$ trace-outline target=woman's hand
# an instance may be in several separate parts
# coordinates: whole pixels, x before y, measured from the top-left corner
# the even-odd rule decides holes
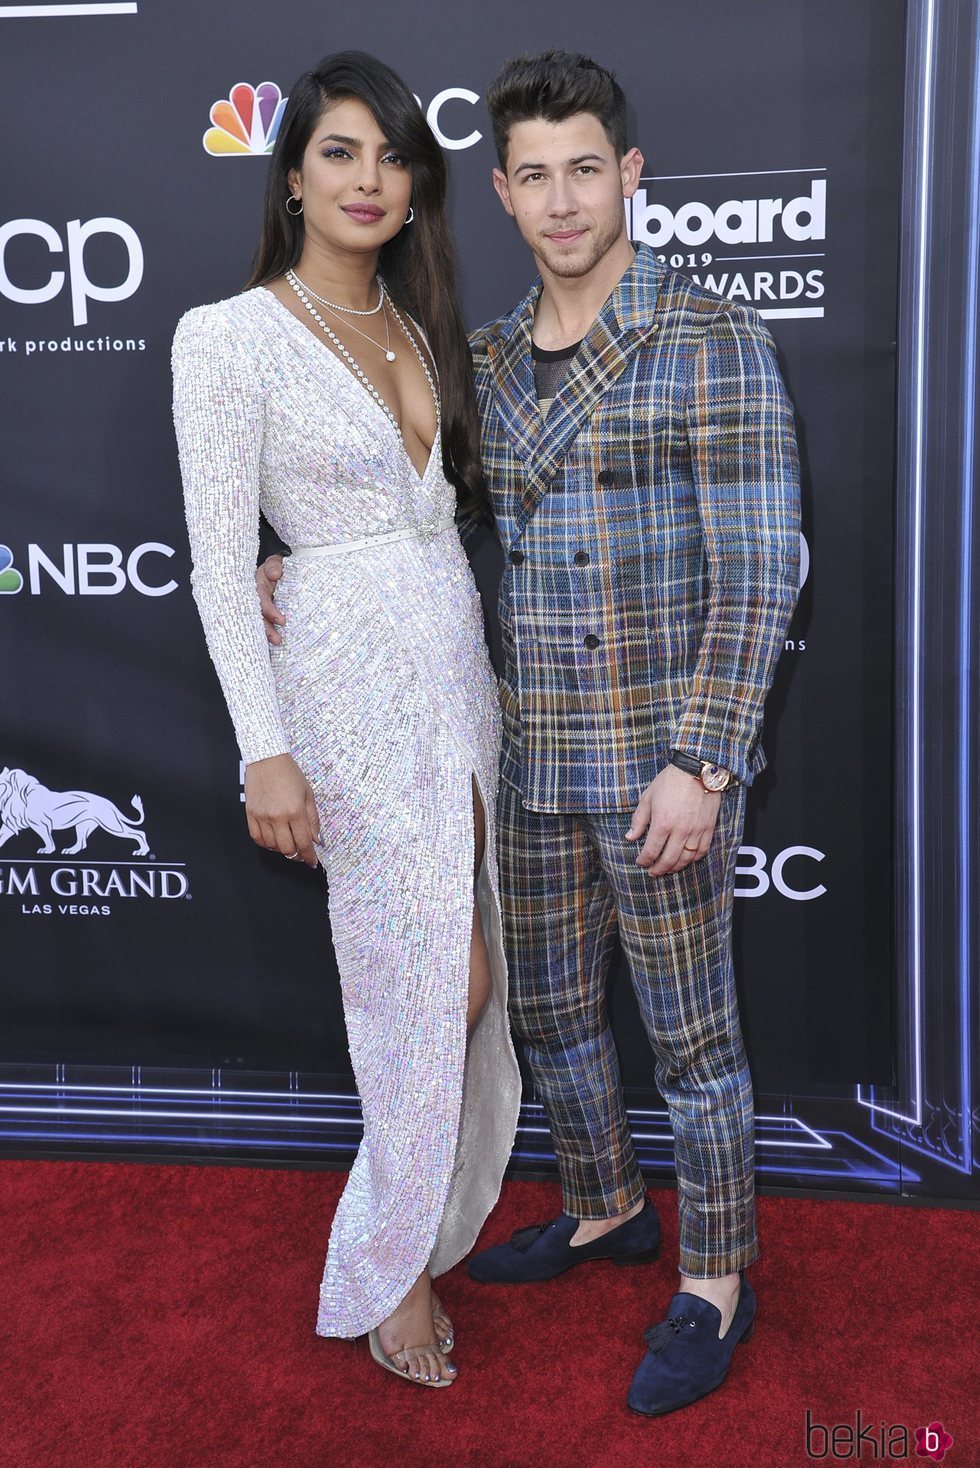
[[[302,859],[309,867],[318,864],[312,842],[319,840],[319,824],[312,789],[290,754],[282,754],[248,764],[245,774],[245,802],[249,833],[257,844],[271,851],[279,852],[289,859]]]

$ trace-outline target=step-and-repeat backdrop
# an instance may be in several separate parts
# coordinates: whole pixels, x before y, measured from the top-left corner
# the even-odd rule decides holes
[[[266,162],[292,80],[327,51],[357,45],[393,63],[416,93],[449,160],[465,319],[473,326],[511,306],[532,279],[530,259],[491,190],[492,145],[481,95],[505,57],[555,44],[592,53],[615,69],[632,103],[632,133],[647,162],[628,212],[630,234],[706,287],[756,307],[770,324],[798,412],[804,480],[802,591],[771,699],[765,739],[772,766],[753,791],[738,880],[737,942],[745,1023],[764,1114],[760,1127],[773,1167],[839,1184],[899,1187],[901,1164],[860,1137],[854,1089],[893,1081],[891,914],[891,633],[896,302],[904,9],[893,0],[665,0],[593,4],[404,7],[389,0],[329,12],[311,0],[206,0],[182,7],[141,0],[134,4],[0,6],[0,73],[7,124],[0,241],[0,372],[4,381],[0,608],[7,685],[0,764],[0,915],[4,937],[0,1066],[36,1111],[8,1112],[7,1138],[108,1139],[82,1105],[97,1070],[134,1146],[144,1137],[130,1107],[169,1094],[172,1120],[155,1131],[159,1147],[197,1140],[285,1148],[312,1097],[307,1155],[322,1156],[356,1124],[323,879],[261,854],[246,837],[238,755],[193,607],[170,407],[169,347],[182,311],[240,290],[256,243]],[[651,1165],[669,1164],[665,1130],[627,983],[617,978],[612,1001],[626,1075]],[[211,1108],[218,1089],[249,1096],[268,1121],[250,1133]],[[475,563],[489,608],[499,561],[486,544]],[[523,1156],[543,1164],[546,1148],[530,1125]],[[172,1099],[198,1097],[193,1126]]]

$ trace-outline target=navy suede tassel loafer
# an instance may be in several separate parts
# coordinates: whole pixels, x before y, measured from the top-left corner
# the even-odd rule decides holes
[[[578,1227],[578,1220],[563,1214],[551,1222],[518,1230],[508,1242],[494,1246],[472,1257],[468,1265],[469,1276],[480,1283],[529,1283],[553,1279],[583,1261],[609,1260],[622,1265],[649,1263],[657,1259],[660,1247],[660,1228],[658,1216],[648,1197],[639,1213],[592,1242],[574,1247],[570,1242]]]
[[[645,1332],[648,1350],[633,1378],[627,1401],[633,1411],[649,1416],[661,1415],[693,1403],[719,1387],[725,1379],[736,1345],[750,1338],[755,1323],[756,1301],[752,1288],[742,1276],[738,1304],[730,1327],[724,1338],[717,1337],[722,1315],[717,1307],[698,1296],[685,1292],[675,1294],[671,1301],[667,1318]]]

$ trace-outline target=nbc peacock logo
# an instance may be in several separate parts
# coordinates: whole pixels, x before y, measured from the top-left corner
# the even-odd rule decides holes
[[[211,126],[205,133],[202,140],[205,151],[216,157],[243,156],[262,156],[272,153],[287,100],[276,83],[267,81],[254,88],[250,83],[241,82],[232,87],[228,99],[215,102],[210,109]]]
[[[9,547],[0,544],[0,595],[18,593],[23,587],[23,577],[20,572],[13,564],[13,557]]]

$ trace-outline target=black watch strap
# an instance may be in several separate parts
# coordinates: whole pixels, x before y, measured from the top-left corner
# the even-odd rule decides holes
[[[708,761],[700,760],[684,752],[675,749],[670,751],[669,760],[674,765],[698,780],[706,791],[719,794],[730,787],[734,782],[734,778],[730,771]]]
[[[669,763],[700,780],[702,769],[702,761],[682,751],[674,749],[669,753]]]

